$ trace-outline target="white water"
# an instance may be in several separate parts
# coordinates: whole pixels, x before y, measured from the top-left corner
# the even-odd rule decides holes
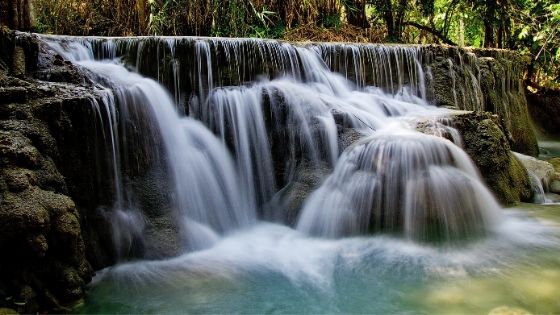
[[[54,49],[66,58],[87,69],[94,74],[93,78],[112,91],[113,97],[103,99],[104,105],[113,111],[112,115],[131,120],[133,112],[149,120],[153,120],[159,134],[145,136],[161,138],[172,184],[174,201],[182,219],[183,230],[189,249],[198,249],[210,246],[216,239],[215,232],[222,233],[253,224],[256,220],[255,205],[243,191],[245,186],[237,186],[237,174],[231,157],[222,143],[205,127],[199,122],[191,118],[179,116],[176,107],[167,91],[156,82],[129,71],[123,65],[113,61],[94,61],[92,53],[84,46],[73,44],[67,47],[51,44]],[[123,242],[129,246],[133,235],[138,235],[142,227],[138,218],[139,214],[121,210],[122,189],[121,177],[119,173],[115,176],[117,201],[113,218],[115,243]],[[112,147],[115,171],[120,171],[117,145]],[[110,130],[118,130],[117,126],[110,126]],[[117,243],[117,248],[123,247]]]
[[[424,135],[414,130],[417,118],[442,116],[445,112],[426,103],[424,77],[418,53],[414,48],[381,52],[388,62],[395,62],[398,71],[397,90],[391,81],[391,68],[383,68],[377,79],[391,85],[396,94],[390,95],[375,87],[358,86],[328,69],[321,56],[326,47],[294,47],[287,44],[259,43],[259,51],[272,50],[284,59],[276,62],[285,70],[285,74],[274,80],[263,79],[243,86],[215,87],[213,76],[213,53],[207,40],[202,39],[195,42],[195,56],[198,61],[198,90],[188,106],[190,117],[183,116],[179,106],[161,85],[126,69],[117,56],[117,45],[112,41],[103,41],[101,55],[109,59],[97,61],[93,57],[97,39],[75,41],[67,38],[47,37],[46,41],[58,53],[92,72],[92,78],[111,91],[113,96],[102,100],[120,120],[141,119],[134,128],[142,128],[142,124],[155,127],[150,144],[163,142],[163,160],[167,166],[173,191],[172,196],[185,228],[191,220],[196,229],[183,228],[187,236],[192,231],[209,231],[185,237],[191,248],[200,248],[212,243],[215,233],[224,234],[254,224],[261,207],[272,200],[281,187],[290,183],[294,176],[295,165],[307,159],[317,168],[325,162],[335,168],[332,174],[306,201],[297,228],[316,236],[338,237],[378,231],[396,233],[415,240],[458,239],[487,232],[498,213],[499,206],[481,182],[472,163],[461,149],[449,141],[439,137]],[[339,158],[337,120],[347,126],[360,131],[365,138],[349,148]],[[118,146],[112,146],[116,179],[121,182]],[[126,140],[126,131],[111,125],[112,138],[122,137]],[[173,86],[178,85],[180,65],[173,61]],[[223,45],[238,54],[235,41],[224,41]],[[283,148],[282,157],[273,156],[272,146]],[[279,180],[275,174],[276,167],[284,167],[283,178]],[[244,55],[226,54],[228,60],[243,58]],[[116,195],[122,194],[123,184],[118,182]],[[406,77],[415,78],[408,87],[404,81]],[[177,48],[168,42],[173,57]],[[208,235],[208,241],[201,240],[201,235]],[[180,99],[176,90],[174,100]],[[227,145],[234,156],[229,155]],[[146,151],[158,151],[155,147]]]
[[[255,42],[260,54],[269,56],[279,70],[277,76],[232,86],[221,86],[213,75],[218,62],[212,49],[219,40],[195,39],[196,78],[182,76],[184,71],[191,71],[174,59],[172,94],[155,81],[129,70],[117,56],[124,42],[50,37],[45,39],[59,54],[91,72],[91,78],[101,85],[104,97],[97,102],[98,116],[109,115],[109,145],[114,166],[115,203],[112,210],[115,243],[124,257],[150,220],[138,212],[133,193],[128,191],[121,160],[128,140],[138,131],[146,140],[141,145],[167,167],[171,197],[183,238],[184,254],[170,259],[124,263],[103,271],[96,277],[85,312],[120,313],[386,313],[419,312],[420,308],[401,299],[410,288],[425,289],[427,279],[458,279],[479,276],[498,275],[518,264],[535,265],[535,251],[558,248],[557,230],[513,213],[497,221],[501,211],[466,154],[461,150],[459,133],[447,125],[445,111],[427,104],[420,55],[413,49],[402,48],[365,51],[369,59],[380,65],[373,73],[382,88],[367,86],[359,71],[377,64],[356,64],[342,75],[331,72],[326,65],[336,68],[333,46],[296,47],[272,42]],[[263,211],[262,206],[279,196],[278,192],[294,180],[298,165],[311,165],[311,170],[329,165],[333,170],[306,200],[296,228],[261,222],[285,215]],[[237,65],[250,56],[235,39],[218,42],[225,48],[227,61]],[[338,138],[341,126],[358,130],[362,138],[340,154]],[[442,128],[432,136],[415,131],[418,119],[430,119]],[[417,241],[459,240],[485,235],[470,242],[433,246]],[[177,90],[185,80],[194,82],[193,90]],[[168,44],[174,57],[179,40],[169,39]],[[243,81],[245,68],[238,66],[237,81]],[[126,45],[149,45],[131,39]],[[158,66],[156,78],[164,77]],[[283,168],[282,179],[274,173]],[[364,51],[351,50],[356,57]],[[94,48],[101,41],[102,51]],[[139,60],[133,68],[141,69]]]
[[[477,172],[466,154],[447,139],[423,134],[403,128],[400,124],[392,124],[376,132],[373,136],[363,139],[343,154],[333,173],[321,188],[316,191],[306,203],[297,228],[311,234],[332,237],[366,233],[370,230],[393,232],[402,231],[405,236],[413,240],[442,239],[458,239],[484,232],[484,228],[492,225],[498,215],[499,206],[492,196],[480,181]]]
[[[469,281],[477,276],[485,279],[504,278],[508,270],[521,271],[524,264],[534,267],[546,259],[537,254],[552,248],[558,251],[558,230],[532,221],[512,213],[494,233],[484,240],[459,248],[438,248],[387,236],[346,238],[335,240],[314,238],[280,225],[260,224],[222,239],[211,248],[160,261],[143,261],[123,264],[101,272],[96,278],[84,312],[89,313],[248,313],[361,313],[433,313],[433,309],[446,314],[446,300],[437,299],[431,310],[425,308],[435,282]],[[495,297],[494,288],[480,285],[469,295],[451,296],[451,302],[463,306],[456,313],[488,313],[492,308],[504,305],[519,306],[516,300],[536,302],[545,310],[557,310],[554,300],[549,301],[554,294],[541,297],[539,287],[530,287],[536,291],[521,291],[525,296],[511,296],[511,292],[517,293],[527,284],[515,282],[518,287],[508,289],[510,299]],[[481,295],[488,295],[490,302],[482,305],[463,305]],[[421,301],[415,301],[414,294],[420,294]],[[535,305],[522,305],[533,310]]]

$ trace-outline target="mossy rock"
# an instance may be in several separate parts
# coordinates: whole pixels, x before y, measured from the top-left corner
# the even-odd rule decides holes
[[[505,205],[512,205],[522,201],[531,202],[533,195],[530,180],[526,170],[518,159],[513,155],[504,132],[499,123],[499,119],[490,113],[482,113],[463,111],[459,111],[451,113],[452,126],[458,130],[462,137],[464,149],[471,158],[479,170],[482,178],[499,201]],[[420,131],[431,133],[430,130],[421,125]]]
[[[12,236],[20,234],[30,230],[34,230],[41,231],[47,229],[50,225],[50,216],[48,210],[43,207],[37,197],[38,189],[28,189],[24,194],[14,194],[10,192],[3,192],[0,204],[0,223],[4,228],[0,231],[0,235],[4,235],[4,237]]]
[[[25,190],[31,186],[29,185],[36,185],[37,181],[35,174],[31,171],[27,169],[19,168],[8,168],[3,171],[3,176],[9,190],[13,192],[19,192]]]
[[[36,168],[39,166],[41,154],[32,144],[30,140],[18,132],[14,131],[0,131],[0,160],[6,165],[16,165],[31,168]]]
[[[431,72],[428,82],[430,98],[437,106],[482,112],[486,111],[497,115],[511,148],[515,151],[534,156],[538,156],[538,148],[536,138],[529,115],[526,97],[521,82],[523,74],[524,60],[514,52],[485,49],[478,50],[456,49],[444,53],[435,49],[436,56],[428,65]]]
[[[560,158],[553,158],[546,161],[549,162],[555,168],[556,172],[560,172]]]

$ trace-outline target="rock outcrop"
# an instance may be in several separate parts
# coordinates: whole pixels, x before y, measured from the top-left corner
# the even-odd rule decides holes
[[[487,112],[482,113],[465,111],[453,113],[445,123],[450,125],[458,130],[462,138],[463,148],[469,155],[479,170],[482,177],[490,189],[502,204],[509,205],[522,201],[531,202],[533,194],[529,177],[525,168],[512,152],[504,130],[498,117]],[[420,131],[434,134],[433,122],[424,122],[417,125]]]
[[[136,243],[123,254],[115,243],[114,218],[115,187],[112,151],[107,108],[100,106],[104,91],[94,84],[83,71],[39,43],[34,35],[17,34],[4,29],[0,34],[0,186],[0,222],[4,228],[0,233],[0,250],[5,253],[0,262],[0,306],[23,313],[31,313],[49,311],[65,312],[84,296],[86,284],[90,282],[93,272],[116,263],[118,259],[128,260],[135,257],[158,258],[175,256],[183,250],[177,227],[164,185],[158,182],[166,174],[148,163],[150,158],[142,146],[137,134],[127,134],[132,146],[120,156],[126,166],[122,170],[128,185],[138,194],[146,220],[141,232],[145,233],[143,242]],[[152,207],[155,202],[161,207]]]
[[[55,310],[61,312],[84,296],[86,284],[90,282],[93,272],[87,252],[92,246],[86,235],[85,212],[70,196],[79,192],[75,187],[88,180],[77,181],[73,179],[92,176],[92,169],[84,166],[96,163],[89,158],[72,160],[76,157],[66,153],[82,150],[87,143],[74,147],[66,146],[71,138],[78,142],[88,140],[80,128],[87,126],[70,120],[65,109],[89,112],[91,101],[84,86],[64,86],[56,83],[40,82],[25,76],[37,67],[38,46],[31,38],[17,39],[13,33],[2,31],[0,38],[2,45],[0,77],[0,207],[0,250],[3,254],[0,263],[0,307],[7,307],[22,313],[31,313]],[[78,167],[73,176],[68,176],[72,167]],[[83,192],[92,187],[81,187]],[[92,113],[87,113],[88,120]]]
[[[433,61],[428,65],[431,69],[432,76],[428,83],[434,102],[439,106],[481,112],[487,111],[498,115],[512,150],[532,156],[538,156],[538,148],[535,134],[533,130],[527,107],[527,101],[521,81],[526,61],[514,52],[494,49],[480,49],[470,50],[453,47],[446,49],[433,49]]]

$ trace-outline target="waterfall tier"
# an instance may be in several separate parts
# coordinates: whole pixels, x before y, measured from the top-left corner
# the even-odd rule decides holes
[[[323,44],[300,46],[274,41],[239,39],[163,38],[119,39],[44,37],[49,46],[65,58],[88,70],[91,79],[101,85],[110,96],[100,100],[113,116],[110,131],[114,164],[117,209],[135,212],[135,201],[123,205],[123,198],[134,200],[134,192],[123,189],[120,151],[136,152],[128,134],[141,139],[140,144],[154,159],[153,165],[163,165],[169,179],[172,203],[184,235],[186,247],[192,249],[209,246],[216,237],[252,224],[256,219],[288,221],[288,211],[282,208],[282,191],[292,184],[302,164],[317,170],[326,165],[334,170],[307,200],[297,226],[300,230],[319,236],[337,237],[372,232],[396,232],[414,240],[454,240],[482,234],[489,229],[499,207],[482,183],[468,157],[457,145],[445,139],[417,133],[415,121],[420,117],[442,117],[446,111],[430,105],[426,78],[432,76],[423,58],[433,59],[424,46],[398,46]],[[339,134],[345,128],[357,131],[365,139],[347,148],[339,158]],[[473,72],[469,72],[471,105],[480,110],[483,104],[481,88]],[[169,87],[170,93],[157,83],[125,68],[128,64],[134,71],[154,77]],[[511,91],[515,80],[509,77],[502,83]],[[453,61],[450,56],[447,60],[453,77]],[[129,229],[134,232],[138,224],[134,219]],[[464,89],[462,95],[464,104],[467,100]],[[475,57],[464,62],[475,63]],[[165,80],[170,73],[173,80]],[[458,106],[457,92],[453,91]]]
[[[94,300],[116,277],[118,284],[137,289],[142,282],[151,295],[155,285],[184,284],[181,273],[190,279],[222,276],[226,284],[240,284],[235,275],[269,289],[270,277],[286,279],[304,292],[318,284],[321,298],[340,288],[340,266],[360,278],[369,289],[381,274],[369,271],[372,266],[381,267],[383,275],[400,274],[403,261],[414,274],[425,277],[416,271],[461,269],[454,257],[442,265],[429,263],[452,251],[470,261],[467,249],[485,248],[472,270],[479,270],[489,261],[510,265],[511,253],[531,257],[526,252],[520,253],[516,241],[526,244],[533,232],[503,234],[504,223],[511,222],[501,212],[462,148],[472,157],[492,191],[505,203],[532,197],[520,185],[526,172],[510,151],[510,144],[520,143],[517,133],[523,115],[515,109],[518,90],[515,58],[503,51],[474,51],[434,46],[326,44],[296,44],[248,39],[167,38],[81,38],[18,34],[3,41],[2,50],[14,55],[0,55],[0,62],[9,72],[0,71],[0,104],[1,161],[5,167],[0,174],[0,218],[6,227],[0,238],[0,246],[10,254],[2,262],[1,285],[6,297],[37,293],[20,311],[31,313],[81,299],[92,272],[120,262],[122,267],[113,268],[95,282]],[[499,113],[455,112],[433,106],[466,108],[464,102]],[[416,250],[425,251],[425,264],[417,265]],[[117,300],[130,298],[130,291],[122,291]],[[255,312],[268,312],[271,308],[250,307]],[[441,241],[450,246],[434,246],[433,241]],[[364,279],[362,269],[375,281]],[[178,299],[185,291],[173,291]]]

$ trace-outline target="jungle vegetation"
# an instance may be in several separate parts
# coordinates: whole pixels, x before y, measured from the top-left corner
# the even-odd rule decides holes
[[[526,83],[533,86],[560,87],[560,0],[3,0],[0,11],[14,17],[33,5],[34,17],[24,28],[46,33],[77,35],[99,35],[114,36],[137,35],[186,35],[275,38],[294,40],[423,43],[440,43],[465,46],[512,49],[525,53],[531,59]]]

